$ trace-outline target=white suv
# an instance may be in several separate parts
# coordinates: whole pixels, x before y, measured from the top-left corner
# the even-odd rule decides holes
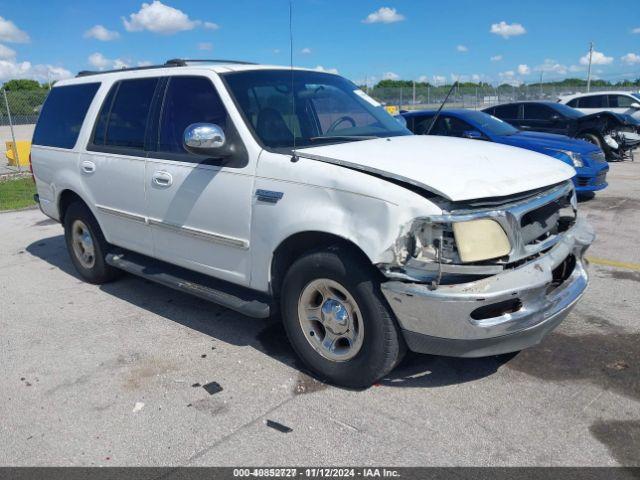
[[[637,119],[640,119],[640,93],[635,93],[623,91],[603,91],[599,92],[583,93],[560,97],[558,101],[576,109],[586,114],[590,114],[605,111],[622,114],[627,114],[631,115]]]
[[[328,381],[351,387],[367,386],[391,371],[408,349],[434,354],[475,357],[515,351],[536,344],[564,318],[588,285],[582,257],[594,234],[577,214],[571,167],[545,155],[501,145],[448,137],[414,136],[354,84],[337,75],[307,70],[234,63],[173,61],[163,66],[107,72],[88,72],[56,84],[43,107],[33,138],[32,161],[41,211],[64,224],[66,241],[73,263],[84,280],[95,283],[111,281],[121,269],[256,317],[281,316],[293,347],[309,368]]]

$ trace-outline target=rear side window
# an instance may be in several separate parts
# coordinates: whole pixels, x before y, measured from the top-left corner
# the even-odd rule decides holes
[[[595,95],[591,96],[582,97],[578,99],[578,108],[606,108],[605,101],[607,96],[603,95]]]
[[[504,119],[518,119],[518,105],[502,105],[495,107],[495,113],[493,115],[499,118]]]
[[[187,153],[183,145],[184,130],[191,124],[200,122],[216,124],[226,131],[227,124],[227,112],[215,88],[210,80],[204,77],[183,77],[178,76],[170,78],[165,97],[160,126],[160,138],[158,151],[167,152]]]
[[[636,102],[632,97],[623,95],[609,95],[608,98],[610,108],[630,108],[632,104]]]
[[[33,137],[33,144],[70,149],[74,147],[80,132],[81,127],[89,107],[101,83],[85,83],[87,84],[72,85],[53,88],[47,97],[38,120]]]
[[[157,83],[159,78],[142,78],[122,81],[114,86],[103,104],[96,126],[93,143],[99,145],[143,150],[147,123]]]

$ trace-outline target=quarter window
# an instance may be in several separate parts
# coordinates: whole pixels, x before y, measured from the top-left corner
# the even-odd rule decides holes
[[[47,97],[43,107],[33,135],[33,144],[47,146],[70,149],[74,147],[80,132],[81,127],[89,107],[101,83],[87,83],[75,85],[58,87],[53,88]]]
[[[170,78],[165,98],[160,125],[160,132],[158,150],[164,152],[170,152],[187,153],[183,145],[184,130],[193,123],[215,123],[225,131],[227,126],[227,112],[215,88],[209,79],[204,77],[181,77],[177,76]]]

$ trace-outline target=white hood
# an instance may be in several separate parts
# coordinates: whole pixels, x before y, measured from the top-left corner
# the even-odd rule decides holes
[[[407,182],[443,196],[453,201],[505,196],[552,185],[572,178],[576,170],[561,161],[532,151],[483,141],[435,136],[417,136],[412,135],[350,142],[341,144],[322,146],[297,150],[299,156],[336,164]]]

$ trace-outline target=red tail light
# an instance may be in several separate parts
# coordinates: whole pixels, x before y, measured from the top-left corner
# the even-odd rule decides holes
[[[29,158],[28,156],[29,162],[29,168],[32,178],[35,184],[35,176],[34,176],[32,163],[31,156],[31,152],[29,152]]]

